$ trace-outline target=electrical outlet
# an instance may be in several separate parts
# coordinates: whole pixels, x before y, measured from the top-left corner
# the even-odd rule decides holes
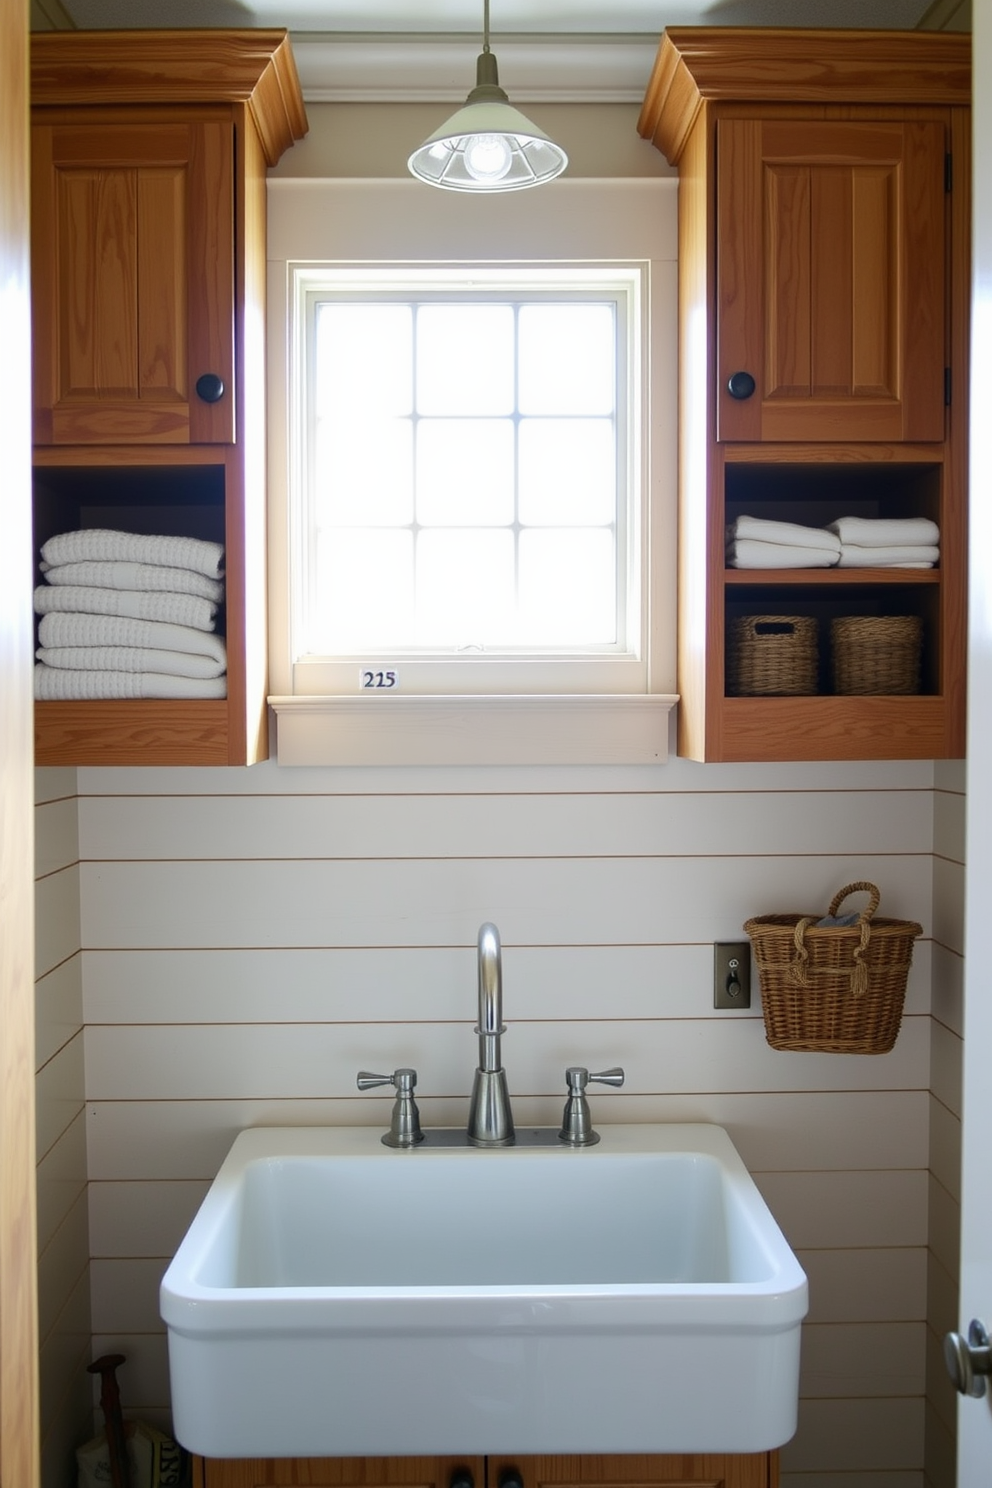
[[[717,1009],[747,1008],[751,1005],[751,947],[749,941],[726,943],[714,943],[714,1005]]]

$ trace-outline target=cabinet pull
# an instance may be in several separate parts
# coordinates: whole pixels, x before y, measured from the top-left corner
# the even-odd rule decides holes
[[[746,371],[737,371],[730,376],[727,385],[727,389],[731,397],[737,400],[745,400],[751,397],[755,390],[756,385],[754,377]]]
[[[524,1488],[523,1478],[520,1470],[516,1467],[511,1466],[505,1468],[500,1472],[498,1480],[498,1488]]]
[[[468,1467],[461,1466],[452,1470],[449,1482],[449,1488],[474,1488],[474,1478],[472,1472]]]
[[[225,385],[222,377],[214,373],[205,373],[198,378],[195,387],[198,398],[207,403],[216,403],[223,397],[225,390]]]

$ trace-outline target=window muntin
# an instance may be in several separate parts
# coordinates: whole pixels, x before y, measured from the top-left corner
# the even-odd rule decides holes
[[[365,666],[394,666],[405,690],[427,692],[644,691],[646,619],[642,613],[640,402],[644,265],[552,265],[522,269],[295,266],[296,439],[296,569],[292,635],[295,692],[355,692]]]

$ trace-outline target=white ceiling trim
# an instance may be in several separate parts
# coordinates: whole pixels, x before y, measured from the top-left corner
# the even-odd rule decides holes
[[[462,102],[474,84],[480,39],[447,36],[357,36],[340,33],[334,37],[293,34],[292,44],[305,100],[309,102]],[[659,36],[499,37],[491,45],[498,62],[500,81],[514,102],[641,102],[658,49]]]

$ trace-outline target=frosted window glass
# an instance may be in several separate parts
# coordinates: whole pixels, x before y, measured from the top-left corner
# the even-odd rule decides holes
[[[512,306],[497,304],[421,305],[417,317],[416,368],[416,407],[421,415],[496,415],[512,413],[514,405],[514,314]]]
[[[417,430],[417,519],[421,524],[490,525],[512,522],[514,513],[514,430],[511,420],[437,420],[421,420]]]
[[[412,425],[408,419],[349,419],[338,416],[320,420],[317,431],[316,456],[318,474],[315,483],[316,518],[319,525],[328,522],[348,526],[400,525],[409,523],[413,518]]]
[[[522,305],[519,312],[519,408],[527,414],[612,414],[615,404],[615,331],[613,307],[606,304],[566,304]]]
[[[314,620],[314,649],[319,652],[348,653],[372,646],[395,644],[397,636],[411,635],[413,619],[413,539],[410,531],[337,529],[320,533],[318,541],[318,583],[312,601]]]
[[[511,643],[516,636],[515,611],[514,548],[512,533],[504,530],[465,529],[458,531],[422,531],[419,536],[417,550],[417,637],[420,644],[467,648]]]
[[[573,525],[608,524],[614,520],[616,507],[616,458],[613,425],[609,420],[578,419],[524,419],[520,424],[519,445],[520,518],[523,523],[538,525]]]
[[[325,303],[319,306],[316,317],[316,384],[319,398],[318,413],[334,409],[366,416],[371,409],[381,416],[397,416],[411,413],[413,390],[412,365],[413,315],[411,306],[403,304]]]
[[[525,634],[545,645],[605,645],[616,639],[616,617],[614,575],[614,546],[611,532],[600,529],[567,531],[538,529],[522,532],[519,547],[520,622]]]

